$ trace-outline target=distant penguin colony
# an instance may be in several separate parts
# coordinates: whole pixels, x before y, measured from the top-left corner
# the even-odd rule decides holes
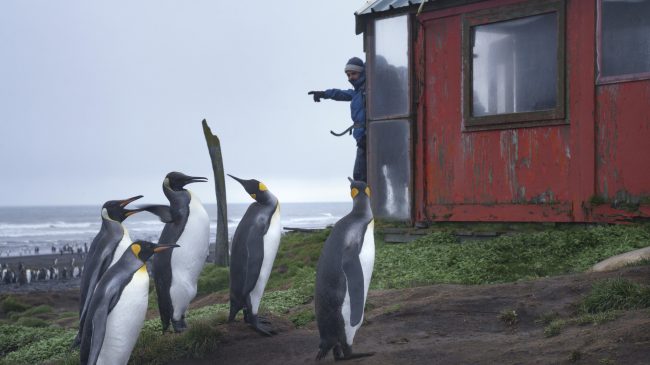
[[[163,184],[163,192],[170,202],[170,206],[162,205],[149,205],[141,208],[159,216],[162,221],[166,223],[158,242],[177,244],[181,248],[171,251],[164,252],[153,258],[154,278],[163,330],[164,333],[171,323],[175,332],[183,332],[187,327],[185,316],[191,300],[196,296],[198,278],[209,253],[209,217],[199,198],[189,190],[184,188],[188,184],[198,182],[206,182],[207,178],[188,176],[179,172],[169,172],[165,178]]]
[[[116,262],[106,271],[97,284],[87,310],[87,320],[82,329],[80,352],[81,365],[107,364],[126,365],[143,325],[148,305],[149,277],[145,264],[150,257],[156,254],[167,251],[177,245],[154,244],[146,241],[133,242]]]
[[[335,361],[373,355],[368,353],[352,354],[352,346],[355,334],[362,324],[366,299],[374,265],[375,251],[373,227],[374,223],[370,203],[370,190],[365,182],[350,180],[353,203],[352,211],[335,224],[323,247],[317,268],[314,303],[317,323],[321,341],[316,359],[321,360],[332,349]]]
[[[243,309],[245,322],[259,332],[265,335],[271,335],[275,333],[269,326],[265,319],[258,317],[258,308],[275,259],[281,238],[280,208],[278,199],[268,189],[264,184],[256,180],[245,180],[229,175],[240,183],[246,191],[256,201],[249,206],[237,227],[230,246],[231,261],[230,266],[230,305],[229,322],[233,321],[237,313]]]

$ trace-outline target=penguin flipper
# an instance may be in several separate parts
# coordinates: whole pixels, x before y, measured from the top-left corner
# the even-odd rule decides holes
[[[93,308],[91,307],[89,314],[91,314],[90,320],[85,323],[83,330],[83,334],[81,342],[80,354],[81,364],[95,364],[99,356],[103,343],[106,331],[106,325],[109,309],[108,301],[103,301]],[[93,303],[99,303],[97,301]]]
[[[138,207],[159,217],[160,220],[165,223],[169,223],[173,222],[173,220],[170,206],[164,205],[147,205],[143,206]]]
[[[364,280],[362,266],[358,254],[350,252],[345,252],[343,260],[343,270],[346,278],[348,291],[350,299],[350,323],[353,327],[360,323],[363,315],[364,305]]]
[[[259,277],[264,258],[264,247],[263,234],[253,234],[248,234],[246,245],[248,249],[248,259],[244,293],[250,293],[254,289]]]

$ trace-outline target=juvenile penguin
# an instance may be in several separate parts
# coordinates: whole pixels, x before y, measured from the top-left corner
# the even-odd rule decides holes
[[[83,271],[81,275],[80,286],[80,307],[79,312],[80,316],[79,331],[74,341],[74,345],[78,345],[81,337],[81,332],[85,319],[85,313],[92,297],[95,286],[107,269],[121,257],[123,252],[129,247],[132,242],[127,229],[122,223],[126,218],[143,210],[139,209],[127,209],[126,206],[130,203],[143,197],[141,195],[122,200],[114,200],[108,201],[102,206],[101,213],[102,224],[100,230],[97,234],[92,242],[85,261],[85,265],[88,269]]]
[[[144,322],[148,305],[149,277],[145,263],[151,256],[160,252],[165,252],[176,245],[155,244],[145,241],[138,241],[131,244],[114,265],[109,268],[99,281],[95,289],[87,311],[87,319],[82,329],[80,352],[81,365],[90,364],[127,364]]]
[[[228,175],[239,182],[255,201],[248,208],[237,227],[232,240],[230,250],[231,255],[230,268],[230,308],[229,321],[232,322],[239,311],[243,308],[245,322],[261,333],[268,336],[275,333],[268,325],[267,321],[257,315],[260,302],[273,265],[280,241],[281,230],[279,201],[267,188],[264,184],[256,180],[244,180]]]
[[[154,278],[163,332],[167,330],[171,321],[174,331],[181,332],[186,329],[185,314],[190,302],[196,296],[198,278],[208,256],[209,252],[209,217],[199,198],[189,190],[185,189],[185,185],[196,182],[206,182],[207,178],[188,176],[179,172],[169,172],[163,182],[163,191],[170,202],[170,206],[162,205],[149,205],[141,208],[159,216],[162,221],[166,223],[158,241],[180,245],[178,249],[161,253],[153,258]]]
[[[323,247],[317,268],[315,291],[315,313],[321,341],[316,359],[321,360],[332,348],[334,360],[343,360],[372,355],[372,353],[353,354],[351,346],[356,332],[362,324],[365,303],[374,265],[375,254],[373,217],[370,205],[370,190],[366,183],[349,179],[353,204],[352,211],[335,224]]]

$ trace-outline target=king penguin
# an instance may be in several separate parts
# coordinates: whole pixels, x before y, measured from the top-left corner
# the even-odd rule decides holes
[[[229,321],[232,322],[239,311],[244,309],[244,321],[262,334],[269,336],[275,333],[268,325],[266,320],[258,317],[258,308],[276,256],[281,236],[280,207],[278,199],[270,192],[264,184],[256,180],[244,180],[228,175],[239,182],[255,201],[249,206],[237,227],[232,240],[230,248],[231,259],[230,264],[230,308]]]
[[[169,328],[170,320],[175,332],[181,332],[186,329],[185,314],[191,300],[196,296],[198,278],[209,254],[209,217],[199,198],[189,190],[185,189],[185,185],[196,182],[206,182],[208,178],[188,176],[179,172],[169,172],[163,182],[163,191],[170,202],[170,206],[160,205],[151,205],[140,207],[159,216],[162,221],[166,223],[158,241],[180,245],[178,249],[161,253],[153,257],[153,271],[160,315],[164,333]]]
[[[335,361],[373,355],[371,353],[361,354],[352,354],[353,339],[363,320],[365,303],[374,265],[375,254],[373,217],[370,205],[370,190],[366,183],[349,179],[351,184],[351,195],[353,199],[353,210],[335,224],[323,247],[317,268],[315,291],[315,312],[320,338],[319,350],[316,359],[321,360],[332,348]]]
[[[155,244],[145,241],[136,241],[130,245],[114,265],[109,268],[99,281],[95,289],[87,311],[87,319],[82,329],[80,352],[80,360],[82,365],[106,364],[114,365],[127,364],[129,358],[143,325],[148,305],[149,277],[145,263],[152,255],[165,251],[178,245]]]
[[[108,201],[102,206],[101,213],[102,224],[100,230],[95,237],[90,246],[84,265],[87,269],[82,272],[80,284],[80,316],[79,331],[74,341],[74,346],[78,345],[81,337],[81,332],[85,319],[85,313],[92,297],[95,286],[109,267],[115,263],[122,255],[125,250],[131,245],[132,241],[126,228],[122,223],[127,217],[143,210],[140,209],[126,209],[126,206],[130,203],[141,198],[141,195],[122,200],[114,200]]]

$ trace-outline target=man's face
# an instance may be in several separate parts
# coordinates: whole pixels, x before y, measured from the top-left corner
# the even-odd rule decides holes
[[[353,81],[358,80],[361,74],[359,73],[361,72],[353,71],[345,71],[349,81]]]

